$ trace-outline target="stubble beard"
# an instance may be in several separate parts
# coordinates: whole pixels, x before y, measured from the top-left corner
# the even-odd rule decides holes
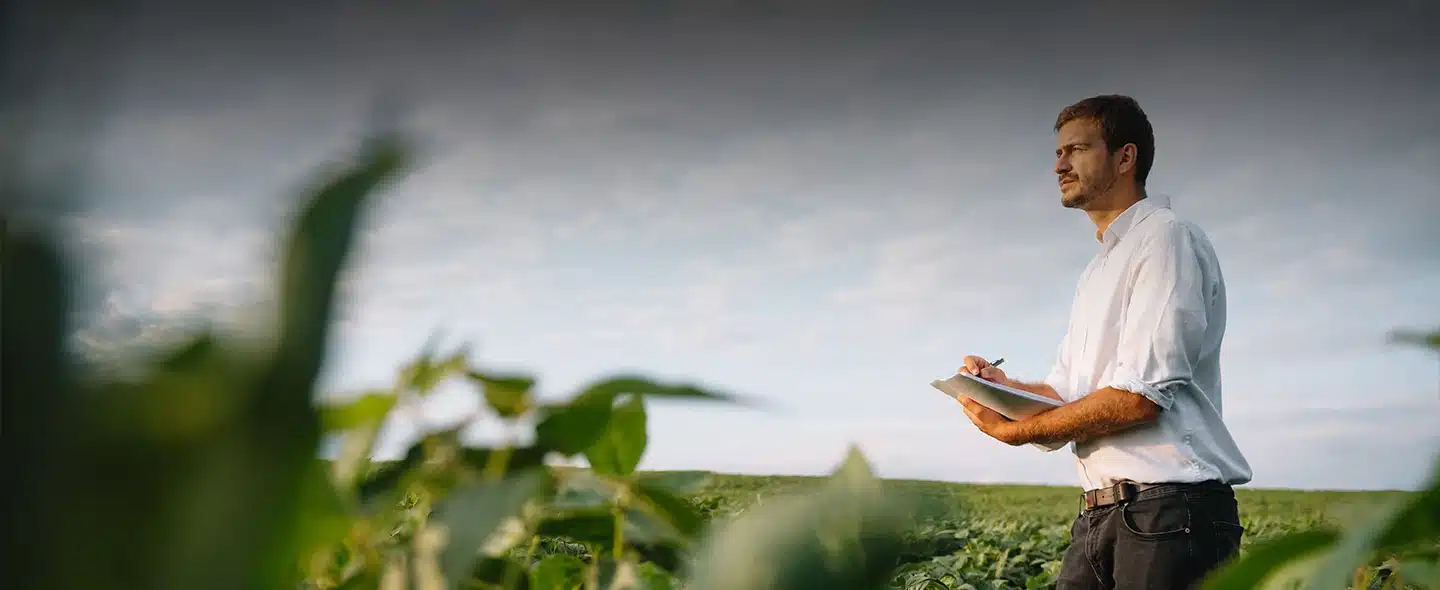
[[[1082,181],[1077,179],[1073,182],[1078,188],[1077,192],[1072,195],[1067,196],[1062,193],[1061,203],[1063,207],[1071,209],[1082,209],[1094,201],[1096,193]]]
[[[1087,183],[1079,178],[1073,182],[1079,186],[1079,190],[1072,196],[1067,197],[1062,194],[1061,205],[1066,208],[1084,210],[1101,196],[1107,193],[1115,184],[1117,177],[1113,176],[1098,179],[1096,183]]]

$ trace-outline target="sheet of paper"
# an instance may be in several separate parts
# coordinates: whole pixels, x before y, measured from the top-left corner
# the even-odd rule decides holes
[[[961,397],[969,398],[991,409],[1012,420],[1022,420],[1046,410],[1061,406],[1063,402],[975,377],[965,373],[960,373],[948,379],[931,381],[931,386],[957,400]],[[1031,445],[1046,451],[1052,451],[1063,447],[1066,443],[1046,444],[1035,443]]]

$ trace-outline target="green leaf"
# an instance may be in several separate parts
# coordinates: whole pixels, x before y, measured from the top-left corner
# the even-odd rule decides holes
[[[673,577],[663,569],[653,562],[646,561],[640,563],[637,569],[637,573],[643,587],[649,590],[670,590],[674,588],[678,588]]]
[[[1382,549],[1396,549],[1417,541],[1440,539],[1440,456],[1437,456],[1430,483],[1423,492],[1411,496],[1405,501],[1371,519],[1359,527],[1349,530],[1341,537],[1331,553],[1309,579],[1310,587],[1339,589],[1348,586],[1352,572],[1357,568],[1366,565],[1372,555]]]
[[[418,392],[422,397],[438,383],[437,371],[434,365],[435,349],[437,336],[432,334],[416,357],[402,367],[399,372],[398,383],[400,389]]]
[[[346,580],[338,586],[334,587],[334,590],[372,590],[383,587],[381,583],[381,571],[364,571]]]
[[[1333,530],[1319,529],[1292,534],[1259,544],[1249,550],[1245,556],[1222,567],[1207,578],[1203,585],[1203,590],[1236,590],[1257,588],[1270,576],[1291,563],[1334,544],[1339,538],[1339,533]]]
[[[373,472],[362,477],[356,487],[356,492],[361,502],[372,509],[381,506],[387,506],[398,500],[411,473],[423,463],[425,456],[424,444],[416,443],[407,450],[406,455],[399,460],[382,465]]]
[[[612,400],[622,394],[634,394],[639,396],[705,400],[738,403],[741,399],[728,393],[702,388],[689,384],[667,384],[635,375],[617,375],[600,380],[584,388],[581,396],[605,397]]]
[[[290,540],[294,547],[292,551],[294,555],[307,555],[323,547],[341,542],[348,531],[351,523],[340,496],[328,477],[323,462],[317,459],[312,462],[312,466],[306,476],[300,498],[302,503],[297,534]]]
[[[685,576],[688,556],[688,550],[673,543],[632,543],[630,550],[638,557],[642,564],[650,565],[658,570],[667,572],[673,576],[680,577]],[[642,582],[646,581],[642,575]]]
[[[346,494],[353,496],[357,493],[356,484],[359,476],[370,466],[375,442],[379,437],[381,423],[375,423],[366,428],[356,428],[343,431],[337,434],[332,434],[334,440],[338,445],[337,452],[331,463],[332,476],[337,485],[346,490]]]
[[[328,349],[327,337],[339,275],[348,259],[356,227],[368,198],[380,186],[399,173],[405,160],[405,152],[393,138],[381,138],[368,147],[360,165],[335,177],[318,190],[317,194],[301,212],[284,250],[280,275],[280,326],[279,343],[273,357],[273,371],[264,393],[273,404],[308,403],[309,399],[292,399],[302,390],[309,391]],[[278,424],[271,427],[292,428],[290,424]]]
[[[544,407],[542,411],[543,416],[536,425],[536,446],[558,452],[566,456],[572,456],[582,453],[604,436],[610,419],[613,402],[608,398],[596,396],[582,396],[565,405]]]
[[[624,540],[629,551],[669,571],[679,573],[685,557],[692,548],[693,542],[679,534],[673,526],[669,525],[647,512],[634,508],[625,511],[623,520],[625,528]]]
[[[447,580],[455,581],[470,573],[475,565],[480,547],[505,520],[517,515],[526,502],[542,494],[552,482],[549,472],[544,469],[534,469],[496,482],[488,482],[456,488],[436,506],[433,518],[444,525],[448,532],[448,539],[441,557],[441,568]]]
[[[690,541],[680,534],[675,527],[655,516],[653,512],[635,507],[630,507],[623,512],[623,521],[626,528],[625,533],[625,540],[629,543],[634,543],[638,545],[663,545],[684,546],[689,545]]]
[[[703,543],[690,585],[694,590],[775,590],[787,588],[876,588],[886,586],[904,548],[904,503],[884,495],[872,476],[862,455],[853,447],[846,460],[819,489],[768,500],[718,529]]]
[[[530,590],[530,578],[525,565],[513,559],[493,556],[483,556],[477,559],[467,578],[463,579],[452,579],[448,580],[456,587],[469,589],[474,588],[492,588],[498,590]],[[515,583],[506,584],[511,581]]]
[[[1433,561],[1405,560],[1394,565],[1394,572],[1404,583],[1425,588],[1440,590],[1440,562]]]
[[[643,397],[636,395],[631,395],[628,400],[613,408],[605,433],[602,437],[585,450],[585,455],[596,474],[626,476],[634,472],[644,453],[647,443],[647,420]]]
[[[467,376],[482,387],[484,398],[489,407],[502,418],[511,419],[521,416],[532,409],[533,403],[531,391],[536,382],[533,378],[517,376],[500,376],[488,375],[475,371],[468,371]]]
[[[254,400],[246,378],[233,373],[224,356],[206,337],[200,337],[160,360],[142,382],[117,386],[95,401],[100,419],[111,436],[158,442],[169,446],[197,442],[245,417],[246,405]]]
[[[313,404],[315,383],[327,352],[338,280],[349,257],[356,227],[372,193],[399,172],[405,155],[397,142],[383,137],[366,148],[354,166],[340,172],[320,187],[299,213],[289,236],[283,241],[278,289],[279,307],[278,340],[258,378],[239,381],[251,390],[251,404],[240,416],[241,422],[221,431],[205,445],[175,458],[188,456],[192,464],[186,471],[185,494],[177,500],[167,522],[179,523],[171,538],[172,561],[180,565],[171,575],[178,586],[221,588],[229,586],[245,588],[293,586],[295,556],[287,542],[300,526],[301,492],[319,446],[320,420]]]
[[[831,474],[829,485],[847,489],[874,490],[878,488],[879,483],[868,460],[857,447],[851,446],[847,451],[845,459]]]
[[[1387,524],[1376,538],[1376,549],[1395,549],[1407,546],[1418,541],[1440,541],[1440,455],[1437,456],[1431,469],[1430,482],[1421,492],[1413,496],[1402,506],[1387,518]]]
[[[447,361],[437,362],[427,353],[406,366],[401,373],[401,381],[405,389],[413,391],[422,398],[433,392],[436,387],[448,377],[456,372],[452,370],[453,359]]]
[[[162,355],[156,362],[157,368],[164,371],[181,371],[194,370],[214,361],[215,357],[219,352],[213,333],[205,332],[194,336],[187,342]]]
[[[437,367],[445,376],[454,375],[464,375],[469,369],[469,346],[462,345],[448,357],[438,363]]]
[[[8,501],[25,509],[7,510],[6,529],[24,532],[28,542],[12,544],[5,576],[9,588],[70,588],[101,587],[110,582],[101,572],[126,572],[125,564],[142,554],[142,547],[120,545],[114,530],[95,525],[114,521],[68,517],[80,507],[96,509],[86,496],[79,474],[87,478],[84,441],[95,434],[74,383],[68,378],[73,370],[66,358],[66,335],[69,331],[73,279],[51,236],[20,231],[5,220],[0,247],[0,338],[3,361],[0,382],[3,398],[5,451],[11,460],[6,480]],[[84,568],[70,567],[76,554],[90,555]]]
[[[664,488],[642,481],[636,481],[632,486],[633,493],[640,502],[638,508],[650,514],[674,529],[686,539],[692,539],[704,529],[705,522],[696,509],[687,501]]]
[[[381,424],[399,399],[390,391],[378,390],[353,399],[343,401],[339,403],[323,405],[319,408],[323,433],[373,427]]]
[[[1424,332],[1416,330],[1397,330],[1392,332],[1389,339],[1394,342],[1417,345],[1435,350],[1440,348],[1440,328],[1429,332]]]
[[[596,507],[559,510],[552,509],[541,521],[536,529],[536,533],[545,537],[561,537],[590,546],[599,554],[610,554],[613,550],[616,519],[609,505],[601,505]],[[623,524],[625,529],[624,541],[627,546],[646,558],[667,568],[678,567],[681,547],[688,544],[668,525],[637,509],[626,510]]]
[[[539,561],[530,572],[530,590],[575,590],[581,588],[586,565],[582,560],[575,556],[563,554],[548,555]]]
[[[603,379],[585,387],[568,403],[560,405],[545,405],[540,408],[541,417],[536,427],[537,445],[570,456],[582,453],[605,435],[615,399],[625,393],[644,396],[721,401],[739,401],[733,396],[688,385],[669,385],[638,377],[625,375]]]
[[[596,509],[577,509],[551,514],[541,521],[536,529],[538,534],[549,537],[564,537],[574,541],[608,549],[613,541],[615,520],[609,509],[604,507]]]

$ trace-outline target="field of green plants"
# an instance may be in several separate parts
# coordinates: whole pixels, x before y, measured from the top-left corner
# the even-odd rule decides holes
[[[910,495],[922,509],[915,513],[893,576],[884,587],[893,589],[1006,588],[1052,588],[1068,541],[1068,528],[1077,508],[1076,489],[1059,486],[981,485],[925,481],[886,480],[882,483],[896,493]],[[1243,550],[1295,533],[1341,524],[1382,506],[1414,495],[1402,492],[1345,492],[1242,489],[1239,493],[1247,533]],[[709,474],[704,484],[686,497],[708,523],[735,518],[769,498],[784,498],[823,483],[821,478],[790,476],[757,476]],[[573,565],[576,586],[585,560],[593,557],[584,545],[562,537],[542,537],[536,554],[543,560],[552,554],[580,557],[579,561],[558,557]],[[658,568],[643,569],[657,582],[650,587],[681,587],[682,581]],[[1390,572],[1376,565],[1364,573],[1372,579]],[[646,473],[655,477],[686,476],[674,473]]]
[[[1078,507],[1076,488],[1057,486],[989,485],[887,480],[885,484],[898,492],[911,494],[929,507],[906,533],[908,543],[890,588],[902,589],[953,588],[1047,588],[1053,585],[1068,538],[1068,529]],[[1401,492],[1343,492],[1240,489],[1239,494],[1247,533],[1243,550],[1288,534],[1342,523],[1368,511],[1413,495]],[[728,475],[717,474],[691,499],[702,512],[721,519],[739,514],[763,498],[802,492],[818,478]]]
[[[409,152],[401,139],[382,135],[366,145],[351,164],[328,172],[303,196],[291,230],[280,238],[271,312],[258,340],[201,330],[122,375],[80,367],[69,344],[78,272],[63,255],[59,237],[43,225],[5,216],[3,255],[3,380],[8,532],[20,539],[7,549],[4,588],[268,589],[449,588],[565,589],[687,588],[691,590],[1045,588],[1052,582],[1076,502],[1071,489],[966,486],[876,479],[863,454],[852,448],[825,478],[744,478],[696,472],[636,472],[648,445],[648,403],[753,404],[742,396],[620,373],[553,396],[535,376],[492,371],[478,364],[464,347],[442,351],[430,345],[398,370],[394,385],[330,400],[315,385],[330,348],[337,289],[359,222],[377,193],[407,169]],[[1438,456],[1424,491],[1405,494],[1244,493],[1241,501],[1249,536],[1241,557],[1207,582],[1207,588],[1257,588],[1284,575],[1313,588],[1440,587],[1440,460]],[[395,462],[376,464],[368,459],[386,416],[451,380],[467,383],[512,436],[489,448],[460,444],[460,428],[428,433]],[[1402,335],[1404,340],[1440,350],[1440,333]],[[553,468],[550,459],[584,457],[590,469]],[[321,457],[326,440],[339,440],[335,457]],[[6,193],[31,189],[2,177]]]

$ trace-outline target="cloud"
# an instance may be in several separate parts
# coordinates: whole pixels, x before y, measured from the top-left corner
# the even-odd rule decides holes
[[[963,314],[996,317],[1014,317],[1034,308],[1038,302],[1053,300],[1044,288],[1057,286],[1055,277],[1074,273],[1074,267],[1060,251],[1062,242],[1042,243],[1018,243],[1002,238],[998,232],[988,232],[978,223],[957,223],[954,228],[894,237],[876,244],[871,253],[872,264],[859,284],[833,294],[834,301],[854,313],[872,318],[875,323],[907,329]]]

